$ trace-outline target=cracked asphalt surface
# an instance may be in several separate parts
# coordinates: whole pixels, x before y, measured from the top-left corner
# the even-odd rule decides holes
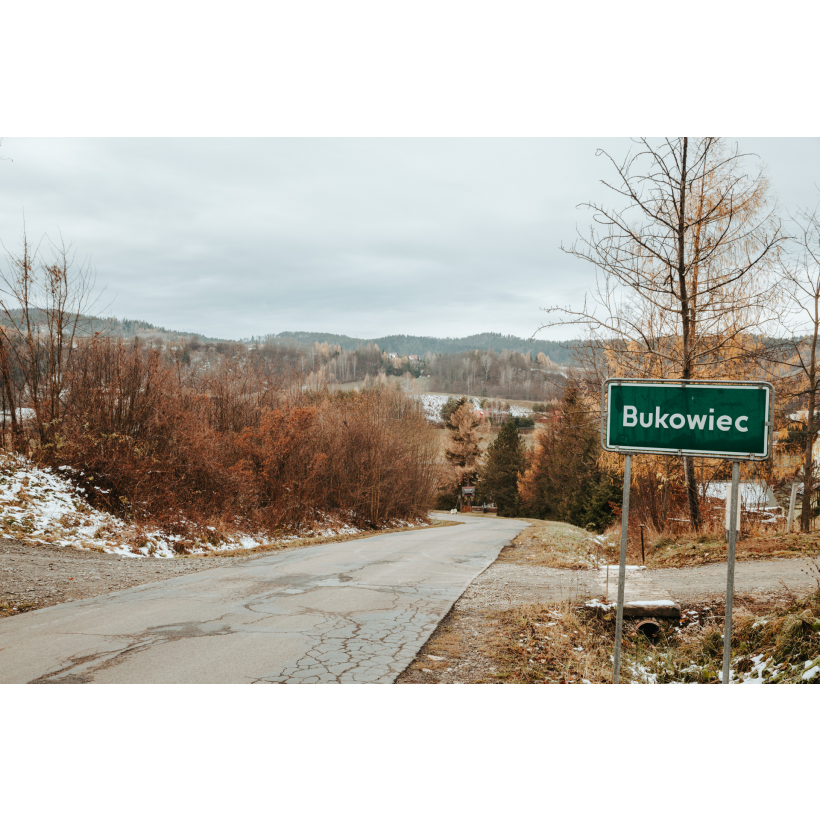
[[[389,534],[341,543],[325,544],[272,555],[18,615],[0,622],[0,683],[392,683],[414,657],[447,612],[474,579],[496,559],[499,550],[527,525],[512,519],[441,516],[464,522],[459,526]]]

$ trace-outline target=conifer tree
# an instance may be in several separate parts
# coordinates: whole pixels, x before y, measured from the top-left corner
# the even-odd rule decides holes
[[[465,397],[461,398],[445,422],[447,433],[447,441],[444,451],[446,466],[440,491],[439,503],[456,504],[460,495],[460,488],[464,483],[475,479],[488,425],[475,411],[474,404]]]
[[[522,511],[533,517],[567,522],[595,531],[602,531],[614,518],[613,503],[620,501],[620,486],[599,465],[600,447],[597,424],[593,415],[585,405],[577,386],[569,385],[561,403],[561,420],[537,434],[536,446],[518,486],[522,501]]]
[[[488,447],[485,465],[481,472],[479,490],[484,500],[495,500],[499,516],[513,517],[519,513],[520,499],[518,488],[518,479],[525,466],[524,446],[517,426],[514,419],[509,419],[503,426],[496,440]]]

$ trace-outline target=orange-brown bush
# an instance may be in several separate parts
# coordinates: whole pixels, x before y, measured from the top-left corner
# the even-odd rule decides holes
[[[55,434],[35,448],[33,456],[43,464],[74,467],[93,504],[136,519],[149,519],[187,528],[221,517],[270,530],[308,526],[330,514],[363,526],[375,526],[388,519],[426,516],[435,485],[435,434],[412,399],[397,390],[385,389],[356,393],[305,392],[300,385],[247,359],[224,360],[204,374],[188,373],[156,349],[99,338],[85,345],[67,377],[64,412],[54,423]]]

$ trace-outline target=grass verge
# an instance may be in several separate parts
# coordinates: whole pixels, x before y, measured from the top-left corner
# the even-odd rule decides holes
[[[645,546],[645,565],[650,568],[670,568],[718,563],[725,563],[727,559],[727,544],[724,539],[713,534],[677,536],[661,536]],[[775,558],[790,558],[820,554],[820,535],[795,533],[771,536],[747,538],[736,543],[736,560],[767,560]],[[617,535],[609,534],[607,540],[607,551],[609,559],[617,561]],[[640,563],[640,544],[629,543],[629,560]]]
[[[582,529],[566,523],[531,519],[519,519],[530,522],[530,526],[514,539],[511,547],[504,550],[499,557],[500,561],[548,567],[568,569],[584,569],[594,567],[594,540],[590,533]]]
[[[504,612],[499,619],[502,630],[493,655],[498,678],[509,683],[611,683],[615,612],[592,612],[580,606],[566,605],[560,608],[530,607]],[[820,683],[820,593],[762,613],[742,607],[733,619],[731,676],[734,683]],[[718,684],[722,680],[723,622],[720,605],[689,609],[679,625],[663,625],[654,643],[627,625],[622,648],[622,682],[643,684],[684,683]]]
[[[427,526],[388,528],[350,534],[307,537],[280,543],[263,544],[253,548],[227,551],[220,550],[218,555],[228,557],[241,556],[295,549],[310,546],[329,543],[343,542],[382,535],[415,530],[427,530],[440,527],[458,526],[463,522],[442,520],[431,518]],[[199,555],[179,556],[179,557],[196,559]]]

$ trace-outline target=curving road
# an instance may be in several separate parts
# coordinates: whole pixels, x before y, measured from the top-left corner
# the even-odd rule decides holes
[[[475,577],[494,561],[502,547],[528,525],[517,520],[446,516],[464,522],[461,526],[417,530],[310,547],[266,556],[234,566],[223,567],[27,613],[0,621],[0,683],[392,683],[410,662],[444,616]]]

